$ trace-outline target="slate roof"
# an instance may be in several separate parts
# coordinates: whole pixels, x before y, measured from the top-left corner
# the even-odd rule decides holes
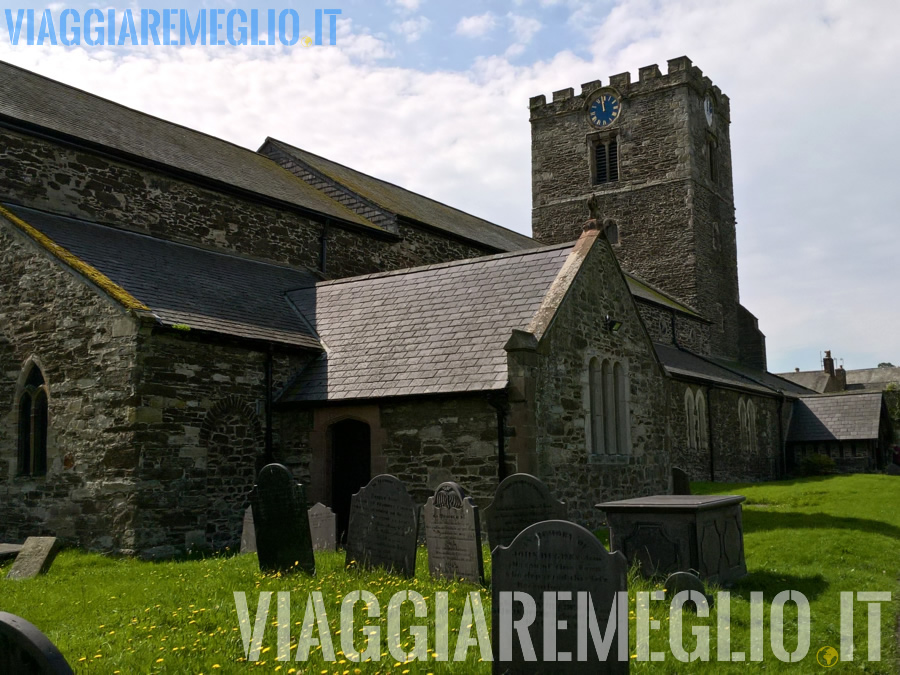
[[[328,352],[314,361],[287,390],[281,401],[324,401],[503,389],[508,379],[505,345],[514,329],[526,330],[573,247],[567,244],[399,271],[320,283],[315,287],[289,293],[290,298],[313,325]]]
[[[900,384],[900,367],[881,367],[877,368],[850,370],[846,371],[846,381],[848,390],[858,389],[879,391],[885,389],[889,384],[894,383]]]
[[[668,295],[662,291],[643,281],[629,274],[624,273],[630,291],[635,298],[653,303],[707,322],[707,320],[703,317],[695,310]]]
[[[126,107],[4,62],[0,62],[0,117],[23,122],[171,167],[356,224],[381,229],[256,152]]]
[[[95,268],[148,307],[164,325],[186,325],[194,329],[317,349],[321,347],[313,332],[285,298],[286,291],[315,283],[315,277],[309,272],[236,257],[75,219],[50,214],[18,206],[3,204],[8,210],[86,263]]]
[[[788,441],[800,442],[842,440],[869,440],[878,438],[882,411],[883,397],[881,392],[813,396],[800,398],[794,404],[793,414],[788,435]]]
[[[823,370],[816,371],[797,371],[778,374],[779,376],[818,393],[825,393],[830,385],[840,388],[837,384],[832,382],[833,377]]]
[[[446,205],[442,203],[383,180],[374,177],[270,137],[266,143],[271,143],[298,160],[362,197],[392,213],[492,247],[500,251],[509,251],[540,246],[534,239]]]
[[[701,379],[714,384],[738,388],[766,395],[779,394],[791,397],[812,393],[806,389],[772,374],[723,359],[697,355],[683,348],[655,343],[654,347],[660,360],[668,372],[672,375]]]

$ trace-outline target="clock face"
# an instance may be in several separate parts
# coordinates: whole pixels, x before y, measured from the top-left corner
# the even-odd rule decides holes
[[[707,122],[709,126],[712,126],[714,118],[714,106],[712,98],[708,94],[704,101],[704,110]]]
[[[597,127],[605,127],[613,123],[618,117],[620,110],[620,103],[617,97],[611,93],[606,92],[600,94],[591,104],[588,110],[589,118],[592,124]]]

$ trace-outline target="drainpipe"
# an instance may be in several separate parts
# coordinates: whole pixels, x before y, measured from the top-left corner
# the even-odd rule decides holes
[[[273,346],[269,344],[267,350],[265,364],[265,393],[266,397],[265,412],[265,454],[267,463],[272,463],[274,459],[272,410],[273,404]]]
[[[715,483],[715,471],[714,452],[715,446],[713,440],[714,437],[712,432],[713,426],[712,422],[713,412],[712,397],[713,391],[711,387],[707,387],[707,420],[708,430],[709,460],[710,481]]]
[[[505,398],[497,396],[488,396],[488,403],[495,408],[497,416],[497,446],[498,450],[497,459],[498,465],[497,469],[498,481],[502,482],[507,476],[505,439],[506,435],[505,422],[508,406]]]
[[[327,275],[327,250],[329,227],[329,222],[327,219],[322,228],[320,236],[320,249],[319,270],[323,275]]]
[[[787,474],[787,466],[786,439],[784,435],[783,422],[783,408],[786,400],[783,394],[779,397],[777,410],[778,424],[779,442],[781,446],[781,465],[780,478]]]

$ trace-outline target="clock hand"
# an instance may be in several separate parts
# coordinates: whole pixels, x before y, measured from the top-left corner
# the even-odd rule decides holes
[[[605,99],[606,97],[605,96],[600,98],[601,107],[603,112],[606,112],[605,105]]]

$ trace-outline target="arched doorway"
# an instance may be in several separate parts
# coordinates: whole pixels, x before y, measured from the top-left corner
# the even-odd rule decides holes
[[[371,432],[369,424],[353,419],[345,419],[331,425],[328,430],[328,440],[330,449],[331,497],[331,505],[337,517],[338,535],[339,541],[343,541],[347,530],[352,496],[368,483],[371,478]]]

